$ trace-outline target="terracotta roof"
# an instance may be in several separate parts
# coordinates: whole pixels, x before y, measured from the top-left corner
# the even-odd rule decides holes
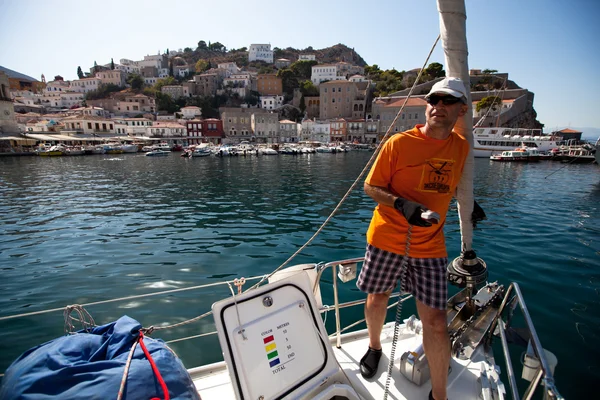
[[[412,97],[413,98],[410,98],[406,104],[407,107],[414,106],[426,106],[427,103],[424,99]],[[384,105],[384,107],[400,107],[404,104],[405,98],[400,98],[393,100],[387,104]]]

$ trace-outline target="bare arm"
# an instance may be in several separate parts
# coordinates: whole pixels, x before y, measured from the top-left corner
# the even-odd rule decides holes
[[[392,194],[390,190],[385,187],[375,186],[365,183],[364,188],[365,193],[378,203],[384,205],[394,208],[394,203],[398,196]]]

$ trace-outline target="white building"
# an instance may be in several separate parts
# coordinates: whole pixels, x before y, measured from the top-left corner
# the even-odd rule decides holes
[[[182,137],[187,135],[187,131],[186,127],[178,123],[174,122],[156,122],[151,126],[146,128],[147,136],[152,137],[159,137],[163,138],[176,137]]]
[[[298,60],[301,61],[316,61],[316,58],[314,54],[299,54],[299,56]]]
[[[270,44],[251,44],[249,51],[249,61],[263,61],[272,65],[273,61],[273,52]]]
[[[76,108],[71,110],[68,112],[69,114],[80,115],[84,115],[102,117],[108,117],[110,113],[102,108],[100,107],[79,107],[81,108]]]
[[[293,121],[287,120],[280,120],[279,123],[279,143],[295,143],[299,142],[300,132],[301,125]]]
[[[144,56],[144,59],[136,62],[139,68],[148,67],[154,67],[158,69],[164,68],[168,68],[168,59],[166,55],[167,54],[159,55],[155,55],[149,56],[151,55]]]
[[[100,79],[96,77],[92,77],[90,78],[86,78],[70,81],[70,90],[76,92],[86,93],[93,90],[97,90],[100,84],[102,83]]]
[[[188,106],[181,108],[181,113],[183,114],[183,118],[186,119],[193,119],[197,117],[201,117],[202,113],[200,108],[196,106]]]
[[[285,96],[279,95],[269,95],[265,96],[260,96],[260,107],[267,110],[273,110],[279,108],[283,105],[284,97]]]
[[[234,62],[229,62],[225,63],[219,63],[217,67],[217,68],[226,70],[228,72],[227,77],[228,77],[233,74],[238,74],[242,71],[241,70]]]
[[[116,132],[118,135],[137,136],[145,136],[147,133],[147,128],[153,125],[152,121],[148,119],[144,118],[114,118]]]
[[[187,76],[191,74],[193,71],[193,70],[190,66],[186,65],[184,66],[174,66],[174,75],[177,76],[182,77],[182,78]]]
[[[63,119],[62,122],[65,126],[64,132],[72,132],[88,134],[98,134],[115,135],[115,123],[111,120],[99,117],[86,115],[81,116],[71,116]]]
[[[159,78],[165,78],[169,76],[169,68],[159,68],[158,70],[158,74]]]
[[[341,80],[345,80],[345,77],[341,76],[338,76],[337,71],[337,65],[328,65],[324,64],[322,65],[316,65],[312,67],[311,80],[314,85],[318,85],[322,82],[327,81]]]
[[[352,82],[367,82],[368,80],[365,76],[356,74],[358,75],[355,75],[351,76],[348,80]]]
[[[161,79],[158,77],[144,77],[144,81],[145,85],[152,86],[156,84],[158,79]]]
[[[301,122],[301,130],[300,137],[302,141],[315,141],[323,143],[330,143],[330,124],[331,123],[308,119]]]

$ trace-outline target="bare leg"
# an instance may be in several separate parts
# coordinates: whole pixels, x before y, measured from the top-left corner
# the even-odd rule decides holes
[[[417,310],[423,325],[423,345],[430,369],[431,374],[432,392],[434,399],[439,400],[445,400],[447,397],[447,381],[450,358],[450,343],[447,329],[446,310],[440,310],[429,307],[417,300]]]
[[[365,315],[369,337],[369,346],[373,349],[378,350],[382,348],[380,340],[381,331],[385,320],[388,302],[391,292],[385,292],[387,293],[372,294],[368,294],[365,306]]]

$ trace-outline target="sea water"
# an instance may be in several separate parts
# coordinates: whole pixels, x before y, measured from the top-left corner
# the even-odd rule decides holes
[[[331,261],[364,256],[366,231],[375,203],[362,192],[363,178],[356,181],[373,152],[353,152],[338,154],[322,154],[183,159],[175,153],[159,158],[135,154],[49,158],[33,157],[0,157],[0,317],[223,281],[266,274],[280,266],[313,236],[354,183],[356,187],[320,234],[288,265]],[[519,283],[542,344],[557,356],[556,381],[563,396],[577,399],[589,393],[600,375],[600,167],[596,165],[567,165],[545,161],[537,163],[494,163],[484,159],[475,159],[475,197],[488,216],[475,230],[473,247],[488,265],[490,278],[506,285],[513,281]],[[86,307],[99,325],[128,314],[146,326],[162,326],[180,322],[209,311],[212,303],[231,294],[228,286],[213,286],[202,290],[186,291]],[[57,312],[0,321],[0,371],[4,371],[22,351],[64,334],[63,313]],[[170,344],[188,368],[223,359],[215,335]],[[211,317],[181,327],[159,331],[152,335],[168,341],[215,331]],[[459,255],[460,233],[455,203],[451,205],[445,232],[450,260]],[[353,281],[339,286],[341,302],[364,298]],[[362,306],[342,311],[342,327],[362,317]],[[323,285],[324,304],[333,304],[330,285]],[[416,311],[409,301],[402,312],[405,318]],[[326,326],[334,328],[331,312]]]

